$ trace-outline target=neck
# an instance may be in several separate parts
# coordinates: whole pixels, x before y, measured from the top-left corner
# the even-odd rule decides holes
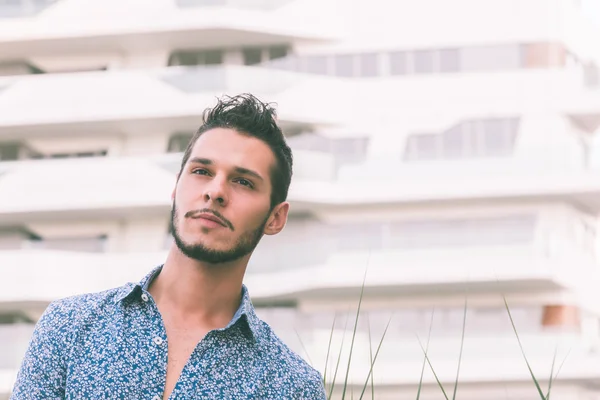
[[[151,284],[149,290],[159,307],[170,313],[173,317],[184,320],[195,321],[216,327],[224,327],[231,319],[239,307],[241,298],[242,283],[249,256],[233,262],[216,265],[204,263],[187,257],[173,244],[161,272]]]

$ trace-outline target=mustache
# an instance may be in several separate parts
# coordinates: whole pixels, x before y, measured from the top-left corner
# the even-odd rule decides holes
[[[220,213],[218,211],[209,209],[205,208],[203,209],[187,211],[184,216],[186,218],[194,218],[201,214],[205,214],[206,213],[211,214],[215,216],[221,220],[230,230],[234,231],[234,229],[233,224]]]

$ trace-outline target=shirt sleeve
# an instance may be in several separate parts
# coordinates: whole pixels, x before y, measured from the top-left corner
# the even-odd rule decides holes
[[[46,310],[36,325],[27,350],[18,373],[10,400],[57,399],[64,399],[66,378],[65,343],[65,336],[66,330],[69,325],[67,315],[60,311],[60,307],[53,303]]]
[[[320,374],[316,373],[304,382],[306,383],[302,387],[302,389],[296,398],[298,400],[327,400],[324,384]]]

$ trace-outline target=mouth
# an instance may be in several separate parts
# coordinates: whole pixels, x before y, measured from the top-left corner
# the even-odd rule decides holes
[[[220,225],[224,227],[227,227],[227,225],[224,221],[217,217],[211,214],[205,213],[201,213],[191,218],[196,219],[210,221]]]

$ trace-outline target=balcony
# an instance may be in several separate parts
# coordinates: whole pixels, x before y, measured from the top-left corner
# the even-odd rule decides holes
[[[175,0],[176,5],[181,8],[200,7],[228,7],[244,9],[272,10],[285,5],[293,0]]]
[[[14,161],[0,162],[0,218],[4,223],[21,222],[38,218],[56,218],[60,213],[74,219],[79,216],[96,217],[121,217],[134,216],[140,213],[166,215],[171,207],[170,195],[175,183],[175,174],[179,171],[182,155],[178,152],[154,157],[140,158],[93,157],[85,158]],[[295,160],[295,179],[301,181],[324,182],[333,180],[335,175],[335,158],[328,154],[306,151],[294,152]]]
[[[33,324],[18,323],[20,324],[12,324],[0,325],[0,371],[5,370],[16,369],[20,366],[22,358],[26,351],[34,328]]]
[[[14,58],[65,55],[83,55],[93,53],[139,53],[163,51],[167,48],[200,48],[271,45],[307,40],[312,41],[326,41],[340,37],[340,28],[336,22],[339,18],[331,8],[325,6],[320,9],[321,18],[311,18],[312,24],[297,24],[298,18],[311,17],[314,13],[313,3],[300,0],[291,1],[259,0],[246,1],[154,0],[151,4],[137,0],[81,0],[59,1],[43,13],[38,13],[53,1],[50,0],[19,0],[15,3],[0,5],[0,15],[23,18],[5,18],[0,29],[0,52],[4,58]]]
[[[0,137],[4,134],[49,134],[63,132],[144,133],[151,129],[160,129],[171,131],[196,129],[201,118],[202,111],[214,103],[216,96],[250,91],[266,101],[279,103],[278,116],[282,126],[288,129],[302,129],[318,124],[329,125],[338,123],[343,103],[338,103],[339,110],[326,106],[341,83],[334,78],[319,77],[283,71],[272,71],[259,67],[229,66],[202,66],[198,67],[174,67],[147,71],[97,72],[51,75],[38,75],[0,78],[0,87],[7,86],[0,94]],[[301,100],[318,88],[325,92],[309,104]]]
[[[0,19],[7,18],[14,18],[31,17],[36,15],[45,10],[59,0],[14,0],[4,4],[0,4]]]
[[[462,295],[467,287],[472,295],[487,296],[494,292],[510,295],[560,293],[578,290],[584,300],[586,292],[595,303],[590,307],[597,308],[593,289],[600,278],[593,253],[582,244],[563,235],[560,230],[539,230],[531,219],[506,216],[495,220],[451,223],[434,226],[411,224],[356,224],[352,226],[314,226],[310,229],[291,222],[280,238],[270,237],[264,238],[249,266],[246,281],[257,304],[281,303],[319,299],[333,303],[357,298],[367,271],[365,296],[390,296],[407,299],[433,292],[457,296]],[[0,303],[18,304],[24,302],[42,305],[51,300],[80,293],[99,291],[141,279],[151,268],[164,262],[166,250],[146,253],[102,253],[84,252],[73,245],[71,249],[62,246],[62,251],[46,249],[8,250],[0,251],[0,265],[4,265],[3,273],[12,279],[0,282]],[[26,291],[14,282],[28,282]]]

